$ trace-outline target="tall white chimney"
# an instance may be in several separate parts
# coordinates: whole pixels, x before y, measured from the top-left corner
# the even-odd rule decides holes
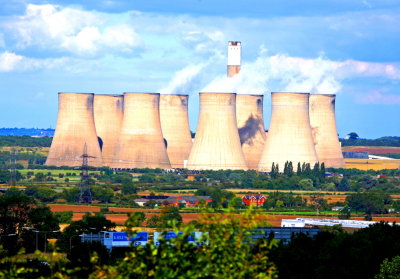
[[[241,42],[239,41],[229,41],[228,44],[228,57],[227,76],[229,77],[233,77],[234,75],[238,74],[240,70],[241,60]]]

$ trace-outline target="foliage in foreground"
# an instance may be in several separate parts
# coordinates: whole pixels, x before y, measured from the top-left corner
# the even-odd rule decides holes
[[[113,265],[99,267],[97,271],[92,274],[91,278],[180,278],[277,278],[275,267],[269,259],[269,250],[276,244],[275,240],[264,239],[252,244],[249,238],[250,231],[260,225],[256,220],[253,213],[249,211],[239,218],[232,213],[225,215],[221,214],[205,213],[199,221],[202,232],[207,232],[208,236],[201,240],[209,243],[207,244],[196,246],[186,241],[187,237],[196,230],[193,225],[185,225],[180,231],[184,233],[170,242],[162,241],[157,248],[152,242],[144,248],[138,247],[127,253],[124,259]],[[175,225],[175,232],[179,231]]]
[[[400,279],[400,256],[396,256],[391,260],[385,259],[381,265],[379,274],[377,274],[375,278],[378,279]]]

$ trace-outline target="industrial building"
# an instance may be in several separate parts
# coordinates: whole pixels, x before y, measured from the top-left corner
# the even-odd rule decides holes
[[[46,165],[59,166],[78,166],[82,165],[82,156],[86,146],[89,164],[92,166],[103,166],[103,161],[98,138],[95,126],[93,105],[94,97],[94,93],[58,93],[58,116],[55,134],[52,142],[46,162]]]
[[[160,93],[124,93],[124,114],[119,139],[116,146],[115,157],[111,166],[114,168],[124,169],[139,168],[160,168],[167,169],[171,168],[161,128],[159,109]]]
[[[324,163],[326,167],[340,168],[344,168],[345,164],[341,149],[341,145],[338,138],[335,116],[335,103],[336,95],[328,94],[310,94],[310,122],[313,134],[313,137],[317,156],[320,163]]]
[[[271,97],[272,107],[270,125],[268,134],[258,168],[261,171],[271,171],[272,164],[278,165],[282,173],[285,162],[292,162],[295,168],[298,164],[308,163],[312,166],[318,161],[315,149],[310,122],[309,113],[309,93],[272,92]]]
[[[228,77],[232,77],[240,72],[241,62],[241,42],[237,41],[229,41],[228,44],[228,52],[227,75]]]
[[[192,139],[189,125],[188,110],[188,103],[189,95],[166,94],[160,95],[160,117],[163,136],[166,143],[168,155],[172,168],[184,168],[189,156],[192,145]]]
[[[98,138],[99,137],[102,154],[103,162],[105,166],[111,166],[112,163],[115,156],[115,150],[118,140],[120,133],[123,117],[124,112],[123,107],[123,95],[94,95],[94,115],[95,125]]]
[[[188,161],[187,168],[193,170],[202,170],[211,169],[215,170],[226,169],[248,169],[241,146],[237,124],[236,115],[236,93],[200,93],[200,110],[197,130],[195,138]]]
[[[291,161],[295,169],[297,164],[309,163],[312,167],[317,162],[324,162],[326,167],[340,168],[345,166],[337,133],[335,114],[335,95],[314,94],[291,92],[271,92],[271,114],[269,132],[265,132],[263,110],[264,95],[227,93],[204,92],[200,94],[200,108],[196,135],[194,141],[191,136],[188,107],[189,95],[149,93],[125,93],[121,95],[95,95],[91,93],[59,93],[59,109],[56,130],[46,163],[46,165],[63,166],[81,166],[85,145],[90,166],[107,166],[117,169],[152,168],[172,169],[187,168],[191,170],[250,169],[269,172],[273,164],[278,165],[281,173],[286,162]],[[228,45],[227,62],[227,78],[233,78],[240,74],[242,49],[240,41],[229,41]]]
[[[263,109],[263,95],[246,95],[238,94],[236,97],[236,112],[240,141],[246,162],[249,169],[257,169],[266,139],[266,135],[264,126]]]

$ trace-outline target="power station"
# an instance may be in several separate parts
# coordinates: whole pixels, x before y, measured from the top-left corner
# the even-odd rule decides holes
[[[85,146],[87,147],[87,152],[90,157],[87,163],[92,166],[103,166],[102,156],[98,137],[96,132],[93,107],[94,97],[94,93],[58,93],[58,102],[59,108],[56,129],[46,162],[46,165],[61,166],[78,166],[82,165],[82,156]]]
[[[288,161],[293,163],[295,167],[299,164],[308,163],[312,166],[317,162],[317,157],[314,144],[310,122],[309,113],[309,98],[310,94],[306,93],[273,92],[271,96],[272,107],[270,125],[266,142],[265,143],[258,168],[261,171],[271,171],[272,164],[278,165],[280,171],[283,171],[284,164]]]
[[[263,95],[243,95],[239,94],[236,98],[236,108],[237,122],[241,145],[247,165],[249,169],[257,169],[266,139],[266,135],[264,126],[263,109]]]
[[[192,139],[189,125],[188,110],[188,95],[166,94],[160,96],[160,115],[162,131],[166,143],[168,155],[172,168],[182,168],[186,167],[185,162],[187,162],[192,146]]]
[[[124,169],[135,168],[161,168],[166,169],[171,168],[161,128],[159,109],[160,93],[124,93],[124,116],[122,122],[121,130],[116,148],[115,156],[111,167]]]
[[[339,168],[344,168],[345,164],[341,149],[341,145],[338,138],[335,116],[335,103],[336,95],[322,94],[312,94],[310,97],[310,122],[312,129],[315,146],[318,160],[321,164],[323,161],[326,167]]]
[[[123,106],[123,95],[94,95],[94,116],[95,124],[97,135],[99,139],[102,152],[102,156],[103,160],[105,166],[111,166],[112,162],[115,157],[116,145],[118,141],[119,137],[124,113]]]
[[[194,170],[202,170],[211,169],[215,170],[226,169],[248,169],[241,146],[236,117],[236,93],[200,93],[200,111],[196,135],[193,146],[190,153],[187,168]]]
[[[201,92],[200,97],[200,107],[196,135],[193,140],[189,124],[189,113],[188,109],[189,95],[149,93],[125,93],[121,95],[95,95],[91,93],[59,93],[59,106],[56,130],[46,163],[46,165],[63,166],[81,166],[84,152],[90,166],[107,166],[117,169],[150,168],[174,169],[187,168],[191,170],[250,169],[270,172],[273,164],[282,171],[286,162],[291,162],[295,168],[297,164],[309,163],[311,167],[317,162],[324,163],[326,167],[340,168],[345,166],[337,133],[335,117],[335,95],[291,92],[271,92],[271,115],[268,133],[265,129],[263,111],[264,95],[209,92]],[[228,44],[227,63],[227,79],[241,74],[241,42],[231,40]]]

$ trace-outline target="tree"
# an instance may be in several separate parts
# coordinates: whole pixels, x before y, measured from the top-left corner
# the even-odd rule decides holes
[[[92,195],[94,200],[98,200],[102,202],[111,202],[111,201],[114,196],[114,191],[111,189],[106,187],[96,186],[92,186],[91,189]]]
[[[354,132],[352,132],[348,134],[349,138],[349,139],[356,140],[359,138],[358,134]]]
[[[27,223],[29,218],[29,214],[36,206],[34,199],[25,195],[18,190],[11,189],[7,191],[6,190],[5,194],[0,196],[0,234],[16,234],[22,231],[23,227],[25,227]]]
[[[27,252],[34,252],[37,246],[40,250],[44,250],[44,246],[48,243],[48,238],[54,238],[58,236],[60,228],[59,225],[59,220],[55,214],[51,212],[50,208],[43,205],[41,205],[34,208],[29,212],[28,216],[28,220],[25,226],[30,228],[30,230],[24,230],[21,235],[23,245]]]
[[[392,202],[390,194],[383,192],[378,192],[372,191],[363,193],[361,192],[349,194],[346,198],[346,202],[348,206],[357,211],[361,211],[368,215],[379,213],[387,213],[388,207]]]
[[[244,206],[241,198],[237,197],[235,197],[231,200],[230,205],[230,206],[236,209],[244,208]]]
[[[26,190],[26,194],[38,199],[41,201],[45,202],[49,202],[53,201],[57,198],[58,194],[56,191],[49,187],[45,186],[28,186]]]
[[[145,213],[143,212],[133,212],[128,214],[128,218],[125,223],[125,226],[128,227],[141,227],[146,219]]]
[[[264,238],[256,242],[251,240],[251,233],[256,227],[265,225],[256,220],[255,214],[245,212],[239,220],[232,211],[224,215],[203,213],[198,224],[203,232],[207,232],[199,242],[207,242],[207,245],[196,246],[188,242],[188,237],[196,230],[192,224],[181,227],[174,227],[172,231],[179,231],[183,232],[175,239],[163,241],[157,246],[152,243],[141,248],[134,247],[125,255],[124,259],[119,261],[114,266],[102,266],[90,277],[95,279],[116,278],[230,278],[277,278],[276,271],[273,264],[269,258],[269,252],[272,246],[276,246],[276,241]]]
[[[271,168],[270,174],[271,178],[275,179],[278,176],[279,172],[279,168],[277,163],[276,166],[274,162],[273,161]]]
[[[143,174],[139,177],[139,181],[145,183],[154,183],[156,181],[156,177],[155,174],[149,173],[145,173]]]
[[[137,193],[137,189],[132,181],[128,181],[130,182],[123,182],[121,188],[121,189],[123,193],[123,194],[127,195],[131,194],[135,194]]]
[[[302,190],[312,190],[314,189],[313,185],[313,181],[312,180],[308,178],[304,178],[299,181],[299,185]]]
[[[165,207],[161,212],[160,216],[161,222],[161,227],[166,228],[174,227],[175,226],[179,226],[182,222],[182,218],[180,214],[179,213],[179,208],[171,206],[167,207]]]
[[[343,177],[338,185],[337,189],[340,191],[348,191],[350,187],[348,179],[345,176],[344,179]]]
[[[338,216],[339,219],[350,219],[351,215],[351,208],[347,206],[345,206],[340,212]]]
[[[298,162],[296,174],[298,175],[296,176],[301,176],[302,174],[302,168],[300,162]]]
[[[75,187],[68,189],[64,189],[63,194],[62,192],[62,197],[69,202],[78,202],[79,200],[80,191],[79,187]]]
[[[39,181],[40,182],[45,180],[45,176],[42,172],[38,172],[36,173],[35,174],[34,179],[35,181]]]
[[[64,251],[70,251],[70,243],[73,246],[80,242],[78,236],[83,233],[87,234],[94,233],[98,233],[102,231],[110,231],[117,227],[115,223],[107,219],[104,215],[100,213],[92,214],[87,213],[83,216],[82,220],[76,221],[71,222],[69,226],[65,228],[59,239],[58,239],[56,244],[58,248]]]
[[[327,201],[320,196],[316,195],[311,195],[310,197],[310,201],[313,207],[315,208],[317,215],[319,215],[321,209],[324,209],[328,207],[328,205]]]
[[[159,216],[158,215],[154,215],[150,217],[147,221],[147,226],[151,228],[156,228],[161,227],[161,220]]]
[[[54,212],[54,214],[58,219],[61,224],[69,224],[72,220],[73,215],[73,211],[62,211],[60,212]]]
[[[380,271],[378,272],[380,273],[375,276],[376,279],[400,279],[400,256],[396,256],[391,259],[392,260],[386,259],[384,260],[380,267]]]
[[[293,163],[290,161],[288,165],[288,171],[287,175],[290,177],[293,176],[294,172],[293,167]]]

